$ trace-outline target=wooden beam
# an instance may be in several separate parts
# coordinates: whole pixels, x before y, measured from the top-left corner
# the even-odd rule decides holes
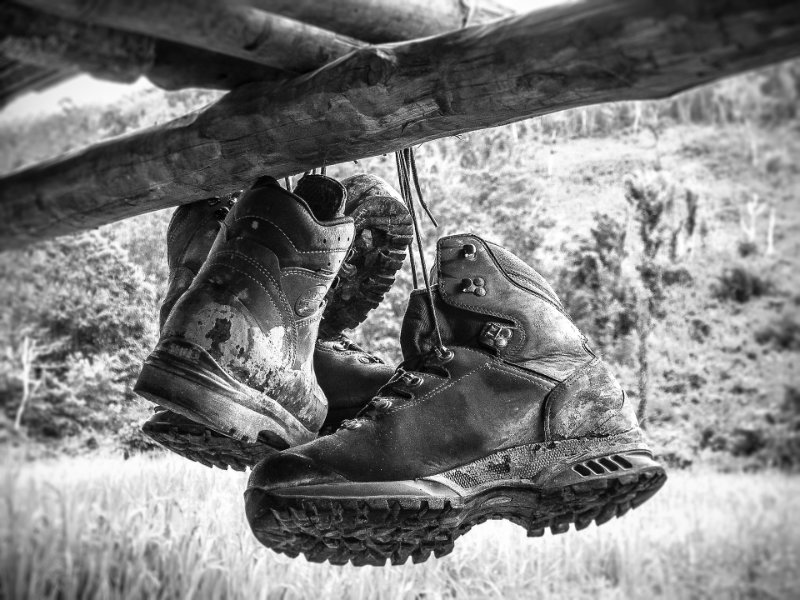
[[[63,81],[75,75],[75,72],[49,68],[43,68],[23,63],[0,54],[0,109],[17,97],[27,92],[35,91]]]
[[[284,71],[238,58],[202,49],[163,40],[156,40],[154,61],[147,71],[143,73],[152,83],[166,90],[177,90],[187,88],[202,88],[224,90],[230,90],[245,83],[257,81],[274,85],[291,78],[291,74]]]
[[[52,15],[10,1],[0,5],[0,52],[5,51],[7,58],[24,61],[15,72],[19,77],[24,69],[28,74],[22,79],[39,82],[38,88],[84,71],[100,79],[129,83],[144,75],[162,89],[173,90],[193,87],[228,90],[250,81],[281,81],[289,78],[286,72],[246,60],[179,43]],[[332,3],[315,0],[249,0],[248,5],[315,25],[326,26],[336,32],[362,38],[370,42],[385,42],[423,37],[460,28],[467,19],[475,24],[509,15],[509,10],[485,0],[471,4],[463,0],[407,0],[399,3],[394,0],[342,0]],[[0,84],[0,104],[28,89],[14,85],[4,79]],[[45,78],[40,76],[44,69],[52,76]],[[56,10],[58,5],[50,3],[51,9]],[[60,10],[69,14],[69,8]]]
[[[794,0],[595,0],[561,6],[416,42],[360,50],[320,70],[278,86],[254,83],[239,87],[208,108],[165,125],[94,146],[76,154],[18,172],[0,180],[0,247],[11,248],[36,240],[86,229],[138,214],[239,189],[263,173],[282,178],[317,166],[372,156],[433,139],[599,102],[659,98],[726,76],[800,55],[800,4]]]
[[[483,24],[514,14],[509,8],[488,0],[341,0],[331,1],[309,0],[246,0],[247,4],[265,11],[285,16],[372,43],[382,43],[408,40],[435,35],[459,29],[467,25]]]
[[[228,90],[244,83],[258,80],[276,82],[290,78],[288,73],[248,61],[202,49],[109,28],[101,25],[92,25],[43,13],[14,3],[0,4],[0,52],[9,57],[50,70],[57,68],[71,75],[85,71],[96,77],[113,81],[129,83],[144,75],[161,88],[172,90],[193,87]]]
[[[51,16],[7,1],[0,6],[0,50],[6,55],[37,66],[83,71],[104,79],[126,83],[134,82],[152,65],[155,54],[155,39],[101,27],[88,25]]]
[[[293,73],[306,73],[365,45],[360,42],[332,32],[288,18],[264,12],[242,3],[223,0],[93,0],[17,0],[20,4],[68,19],[100,25],[197,47]]]

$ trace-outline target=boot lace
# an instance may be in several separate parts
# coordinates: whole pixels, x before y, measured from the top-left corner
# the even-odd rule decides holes
[[[349,419],[342,422],[340,428],[345,429],[358,429],[365,421],[373,420],[404,402],[414,399],[416,389],[422,386],[425,380],[425,376],[432,373],[441,376],[448,377],[449,373],[443,367],[449,359],[442,359],[439,353],[434,349],[427,353],[413,359],[413,370],[409,361],[400,364],[389,381],[379,390],[378,395],[371,400],[353,419]]]
[[[340,429],[357,429],[365,422],[389,411],[398,403],[414,397],[414,389],[421,386],[426,372],[438,372],[448,375],[442,366],[453,358],[454,354],[444,344],[437,315],[420,233],[420,227],[412,191],[412,181],[419,204],[427,215],[434,227],[438,227],[438,223],[424,200],[419,180],[413,148],[407,148],[395,153],[401,195],[408,208],[412,221],[422,275],[435,332],[435,347],[427,353],[404,362],[399,365],[391,379],[380,389],[379,395],[375,397],[352,419],[348,419],[342,422]],[[417,289],[419,285],[416,263],[412,246],[409,253],[412,270],[413,288]]]
[[[411,183],[412,179],[419,204],[426,213],[434,227],[438,228],[438,223],[429,208],[423,197],[419,180],[413,149],[409,147],[396,153],[396,162],[401,193],[412,218],[412,224],[417,245],[422,275],[431,312],[436,338],[436,351],[441,358],[452,358],[452,353],[444,344],[434,304],[434,298],[426,263],[420,231],[421,230],[414,205]],[[414,289],[418,289],[418,282],[417,271],[413,251],[409,252],[412,269],[412,277]]]

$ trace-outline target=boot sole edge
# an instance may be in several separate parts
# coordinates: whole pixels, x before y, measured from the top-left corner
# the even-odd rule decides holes
[[[254,533],[261,543],[280,553],[295,556],[302,554],[311,562],[382,566],[389,560],[393,565],[405,563],[409,557],[415,562],[421,562],[433,555],[440,557],[452,552],[456,539],[478,524],[490,519],[505,519],[526,528],[530,537],[543,535],[547,527],[555,534],[566,532],[572,522],[579,531],[594,522],[600,525],[639,506],[657,492],[667,479],[664,469],[640,450],[618,451],[579,457],[546,476],[546,483],[508,481],[482,487],[465,496],[456,494],[424,497],[382,495],[342,497],[282,496],[264,489],[252,488],[246,492],[247,515]],[[573,478],[573,465],[617,455],[630,462],[632,468],[604,474]],[[441,481],[436,475],[432,480]]]
[[[354,244],[357,254],[340,269],[340,284],[329,291],[327,298],[328,304],[323,314],[320,330],[326,336],[336,336],[346,329],[354,329],[365,320],[370,311],[377,307],[393,285],[395,275],[401,268],[413,238],[413,231],[410,214],[404,204],[393,198],[381,196],[363,202],[352,213],[356,229],[356,240]],[[365,230],[382,233],[382,243],[365,250],[355,243]],[[347,265],[352,267],[356,263],[370,266],[348,273]],[[352,294],[345,300],[344,296],[346,289]]]
[[[169,415],[163,413],[155,416],[142,424],[141,429],[144,434],[169,451],[210,468],[215,467],[225,470],[229,468],[238,471],[243,471],[254,466],[260,461],[278,450],[261,442],[254,443],[244,442],[221,434],[203,425],[171,411],[166,411]]]

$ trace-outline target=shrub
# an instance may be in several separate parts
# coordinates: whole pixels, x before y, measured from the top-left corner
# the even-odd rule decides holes
[[[595,214],[595,223],[588,238],[577,238],[575,247],[568,251],[565,265],[557,277],[556,286],[567,310],[578,326],[604,351],[609,351],[614,343],[632,333],[637,323],[635,296],[632,292],[632,282],[623,272],[623,260],[625,256],[625,225],[605,214]]]
[[[730,268],[726,268],[712,287],[712,294],[720,300],[733,301],[744,304],[754,298],[760,297],[771,293],[774,287],[770,280],[745,266],[741,265]]]
[[[142,360],[155,341],[156,302],[152,287],[124,250],[98,231],[38,244],[24,251],[4,254],[0,259],[0,277],[5,285],[0,291],[0,302],[5,308],[0,323],[0,337],[7,350],[0,358],[0,409],[13,420],[23,398],[24,380],[28,381],[29,395],[21,423],[33,437],[65,437],[85,429],[108,430],[118,427],[126,407],[125,401]],[[22,349],[32,347],[36,352],[28,352],[27,363],[34,365],[26,370]]]
[[[758,247],[756,242],[748,240],[740,240],[737,245],[737,251],[740,257],[745,258],[758,254]]]
[[[775,318],[769,323],[755,332],[755,338],[758,343],[764,345],[771,344],[778,349],[783,350],[797,351],[800,350],[800,323],[796,314],[787,311]]]

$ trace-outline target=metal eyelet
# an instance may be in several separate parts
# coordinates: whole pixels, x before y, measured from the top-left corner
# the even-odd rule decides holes
[[[444,364],[449,362],[453,359],[455,355],[453,351],[447,348],[441,347],[443,348],[436,348],[434,351],[440,363]]]
[[[392,401],[386,398],[378,398],[376,402],[372,405],[377,409],[383,411],[391,409],[393,405]]]

